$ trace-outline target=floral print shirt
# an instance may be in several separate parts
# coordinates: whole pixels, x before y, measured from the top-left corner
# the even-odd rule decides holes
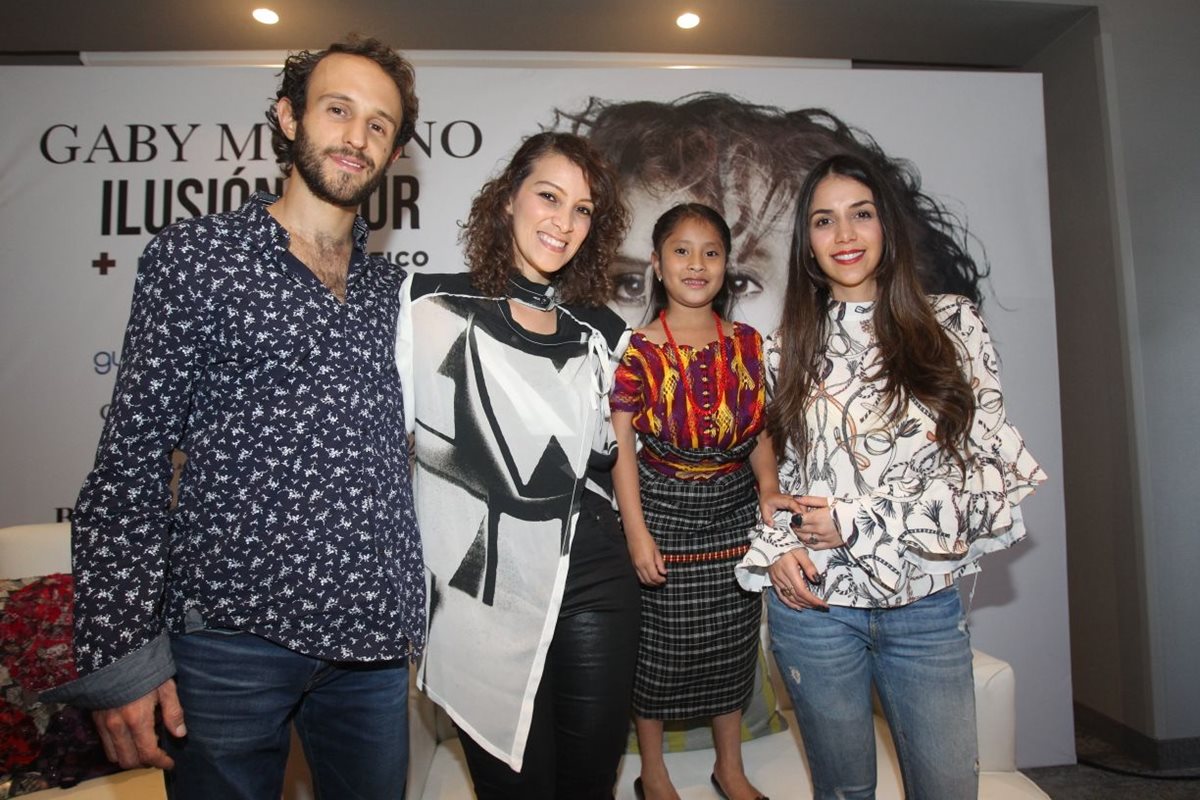
[[[151,241],[140,260],[121,366],[93,470],[83,486],[73,518],[73,569],[76,583],[75,652],[81,679],[56,691],[55,698],[95,707],[112,707],[142,695],[174,672],[165,635],[207,627],[248,631],[306,655],[343,662],[408,658],[421,649],[424,633],[424,578],[409,472],[401,386],[393,356],[402,271],[365,253],[368,226],[358,218],[344,302],[340,302],[288,249],[288,233],[267,211],[276,198],[260,194],[235,212],[186,220],[169,227]],[[177,508],[170,511],[171,451],[186,452]]]

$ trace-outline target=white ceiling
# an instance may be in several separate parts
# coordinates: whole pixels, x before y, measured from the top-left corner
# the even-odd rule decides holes
[[[375,36],[406,50],[495,50],[706,54],[847,59],[871,64],[924,65],[990,68],[1019,68],[1092,10],[1092,6],[985,0],[609,0],[174,0],[0,0],[4,6],[0,35],[0,64],[78,63],[80,51],[280,51],[322,47],[351,31]],[[251,20],[250,11],[261,4],[279,12],[281,23],[267,27]],[[702,24],[691,32],[677,29],[673,18],[687,9],[701,14]]]

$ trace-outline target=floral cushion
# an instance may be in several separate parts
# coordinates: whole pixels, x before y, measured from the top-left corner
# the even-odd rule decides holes
[[[60,704],[38,702],[38,693],[76,677],[72,651],[72,577],[66,573],[46,576],[0,581],[0,800],[52,787],[68,787],[84,780],[118,771],[119,767],[108,761],[88,712]]]

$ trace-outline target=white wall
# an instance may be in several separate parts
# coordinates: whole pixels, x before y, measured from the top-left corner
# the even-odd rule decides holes
[[[1076,700],[1154,738],[1164,740],[1200,737],[1200,684],[1193,676],[1200,659],[1200,633],[1195,623],[1197,602],[1192,590],[1200,564],[1200,500],[1194,463],[1200,436],[1200,314],[1196,313],[1200,294],[1200,152],[1197,135],[1200,125],[1200,4],[1192,0],[1099,0],[1099,36],[1094,40],[1109,163],[1091,167],[1106,171],[1113,206],[1107,218],[1082,216],[1104,212],[1084,206],[1066,224],[1081,229],[1094,222],[1097,236],[1113,235],[1117,304],[1091,323],[1118,327],[1120,349],[1109,352],[1113,377],[1121,382],[1111,390],[1126,397],[1131,464],[1111,464],[1111,483],[1100,481],[1068,498],[1068,507],[1094,499],[1103,505],[1112,492],[1133,511],[1133,519],[1097,536],[1110,562],[1124,568],[1098,574],[1073,594],[1072,617],[1078,632],[1075,643],[1076,675],[1094,669],[1099,680],[1076,682]],[[1059,309],[1090,292],[1087,286],[1057,284]],[[1071,531],[1071,559],[1091,561],[1096,553],[1077,553],[1090,532]],[[1063,362],[1087,357],[1087,353],[1063,341]],[[1088,280],[1088,263],[1071,271],[1073,281]],[[1093,279],[1109,281],[1102,258]],[[1131,619],[1126,603],[1141,609]],[[1051,150],[1052,176],[1058,152]],[[1064,415],[1074,411],[1064,402]]]

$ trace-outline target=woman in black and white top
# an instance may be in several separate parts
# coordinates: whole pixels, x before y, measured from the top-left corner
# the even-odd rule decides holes
[[[568,134],[541,133],[526,140],[499,176],[487,183],[475,199],[463,233],[468,273],[413,276],[403,289],[396,357],[405,389],[406,419],[415,436],[415,494],[430,587],[430,630],[418,680],[433,700],[443,706],[459,727],[478,798],[610,798],[626,736],[640,609],[638,585],[610,498],[615,447],[607,401],[612,375],[630,335],[622,320],[603,305],[611,290],[607,269],[628,224],[612,174],[585,140]]]

